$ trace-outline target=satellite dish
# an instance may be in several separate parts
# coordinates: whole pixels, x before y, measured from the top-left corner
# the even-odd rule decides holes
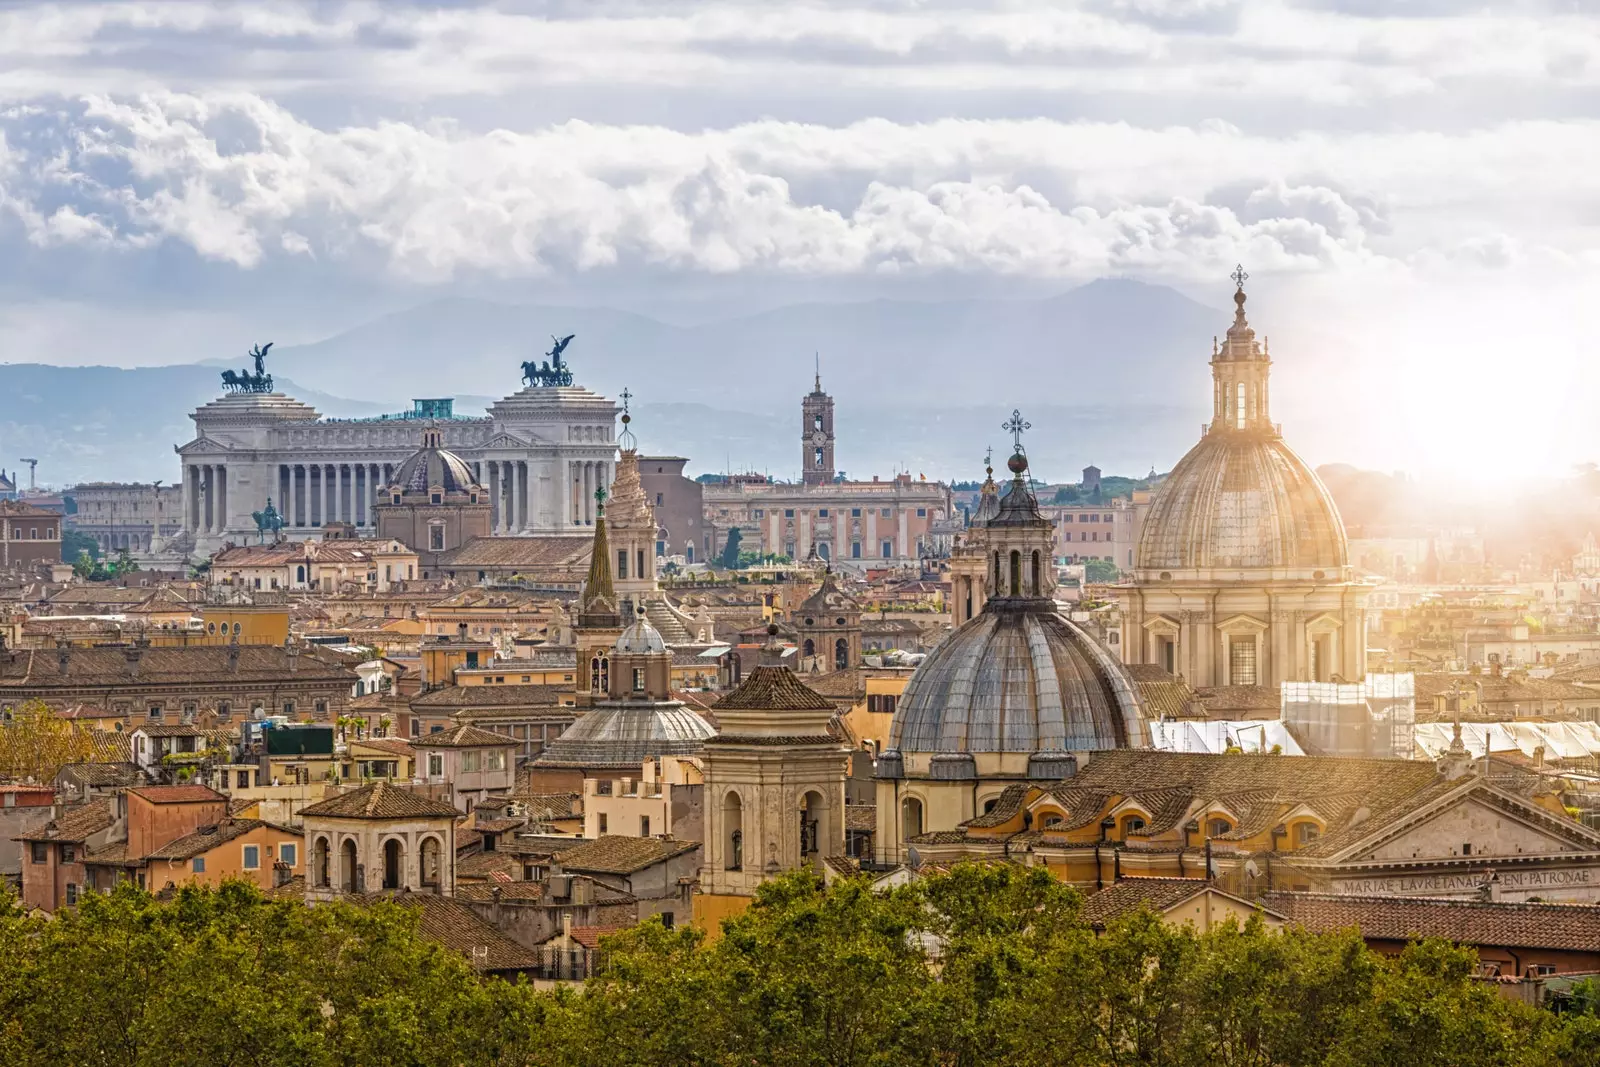
[[[1260,876],[1260,870],[1253,859],[1246,861],[1245,868],[1246,874],[1251,878],[1255,878]]]
[[[918,869],[921,865],[921,858],[916,848],[912,847],[908,847],[907,852],[908,865],[913,869]]]

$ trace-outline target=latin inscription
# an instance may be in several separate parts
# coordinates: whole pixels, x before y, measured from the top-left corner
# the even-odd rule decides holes
[[[1474,891],[1484,882],[1486,872],[1470,873],[1382,877],[1336,881],[1333,887],[1335,892],[1346,895],[1405,894]],[[1498,872],[1497,884],[1501,890],[1519,890],[1594,885],[1595,871],[1589,868],[1546,871]]]

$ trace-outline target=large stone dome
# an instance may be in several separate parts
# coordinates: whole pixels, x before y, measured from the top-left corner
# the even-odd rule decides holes
[[[405,493],[427,493],[432,487],[442,487],[446,494],[465,493],[475,484],[470,468],[458,455],[442,447],[441,433],[431,429],[424,432],[423,447],[402,463],[396,472],[392,484]]]
[[[1275,433],[1212,430],[1179,462],[1158,492],[1145,518],[1135,558],[1137,571],[1166,571],[1253,568],[1271,569],[1287,577],[1339,578],[1348,563],[1347,538],[1335,504],[1314,471]]]
[[[1039,598],[993,598],[980,613],[953,633],[917,667],[899,701],[891,728],[889,749],[904,753],[1011,753],[1015,754],[1064,753],[1144,745],[1143,718],[1135,687],[1124,669],[1098,642],[1056,611],[1052,601]]]

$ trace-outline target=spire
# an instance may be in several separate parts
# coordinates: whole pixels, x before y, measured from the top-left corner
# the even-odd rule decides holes
[[[815,369],[814,388],[814,392],[818,393],[822,392],[820,381],[820,353],[814,351]]]
[[[593,543],[589,571],[579,603],[578,625],[582,627],[607,628],[620,628],[622,622],[618,611],[610,561],[610,552],[606,528],[604,505],[605,492],[603,488],[596,491],[597,504]]]
[[[1219,348],[1214,338],[1212,359],[1214,416],[1208,431],[1228,431],[1275,435],[1277,431],[1271,420],[1269,402],[1269,359],[1248,321],[1245,312],[1247,297],[1243,284],[1249,276],[1241,265],[1230,276],[1237,286],[1233,295],[1236,308],[1234,320]]]
[[[1236,282],[1236,290],[1233,299],[1236,306],[1234,320],[1227,332],[1227,339],[1222,348],[1222,357],[1232,359],[1243,359],[1260,358],[1263,353],[1255,343],[1255,334],[1246,317],[1245,306],[1247,298],[1243,282],[1250,277],[1240,264],[1230,276]]]
[[[623,401],[623,412],[620,420],[624,427],[619,437],[619,443],[623,453],[636,452],[637,446],[636,440],[629,426],[632,421],[629,406],[632,394],[625,386],[619,398]]]

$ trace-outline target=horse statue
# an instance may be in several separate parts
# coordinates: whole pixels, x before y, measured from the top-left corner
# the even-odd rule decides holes
[[[252,517],[257,527],[258,533],[258,543],[264,542],[266,532],[271,531],[276,542],[278,538],[278,533],[284,525],[283,517],[277,512],[269,496],[265,510],[253,512]]]
[[[552,335],[552,349],[544,354],[549,358],[541,364],[536,361],[526,361],[521,364],[524,383],[531,386],[547,387],[552,386],[570,386],[573,382],[571,370],[561,359],[562,354],[575,336],[558,337]]]
[[[221,380],[226,389],[230,391],[237,391],[243,386],[244,382],[237,373],[230,369],[221,372]]]

